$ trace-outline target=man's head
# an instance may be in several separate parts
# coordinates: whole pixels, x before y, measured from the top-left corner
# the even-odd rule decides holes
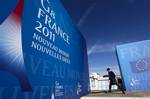
[[[108,73],[110,70],[110,68],[107,68]]]

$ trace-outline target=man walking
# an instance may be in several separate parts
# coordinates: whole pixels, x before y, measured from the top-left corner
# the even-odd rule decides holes
[[[123,94],[125,94],[124,90],[122,86],[121,84],[121,86],[117,83],[116,78],[116,76],[114,72],[109,69],[111,68],[107,68],[108,75],[110,83],[109,81],[109,92],[111,92],[111,89],[112,85],[117,85],[120,90],[121,90]]]

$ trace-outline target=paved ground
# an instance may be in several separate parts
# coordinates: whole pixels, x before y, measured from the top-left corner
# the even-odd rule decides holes
[[[80,99],[150,99],[150,98],[142,97],[83,97]]]
[[[142,99],[140,98],[145,99],[150,99],[150,91],[140,92],[126,92],[126,94],[123,94],[119,91],[114,91],[111,93],[103,92],[95,91],[93,92],[87,96],[82,98],[83,99],[125,99],[123,98],[128,99]]]

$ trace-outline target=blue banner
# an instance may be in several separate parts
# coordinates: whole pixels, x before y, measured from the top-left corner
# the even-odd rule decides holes
[[[148,40],[144,41],[138,42],[127,44],[117,46],[117,50],[118,60],[119,60],[121,73],[125,84],[126,89],[130,91],[138,90],[139,91],[146,90],[150,90],[150,75],[149,77],[150,69],[150,40]]]
[[[87,58],[87,53],[86,42],[84,38],[78,30],[74,24],[59,0],[37,0],[36,2],[33,0],[20,0],[16,8],[0,26],[0,37],[1,35],[0,44],[0,78],[1,76],[0,85],[0,99],[79,99],[80,97],[89,93],[89,74]]]

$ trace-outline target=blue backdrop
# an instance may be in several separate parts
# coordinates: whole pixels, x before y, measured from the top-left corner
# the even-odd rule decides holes
[[[0,24],[4,21],[15,8],[18,2],[18,0],[7,0],[3,1],[5,0],[0,0]],[[9,3],[8,4],[8,2],[9,2]]]
[[[128,91],[132,91],[137,90],[137,91],[150,90],[150,74],[149,76],[150,70],[150,40],[146,40],[144,41],[138,42],[127,44],[117,46],[117,50],[118,60],[119,60],[121,73],[125,84],[125,86]]]
[[[15,1],[9,4],[14,7],[9,8],[5,8],[6,12],[0,13],[4,17],[1,22],[0,29],[0,75],[1,78],[0,83],[0,99],[78,99],[82,96],[88,94],[90,90],[89,87],[89,74],[87,57],[87,53],[86,42],[84,38],[78,30],[74,24],[59,0],[37,0],[36,2],[33,0],[20,0],[16,8],[15,4],[14,6]],[[16,9],[11,13],[7,14],[14,8]],[[0,7],[0,11],[2,10]]]

